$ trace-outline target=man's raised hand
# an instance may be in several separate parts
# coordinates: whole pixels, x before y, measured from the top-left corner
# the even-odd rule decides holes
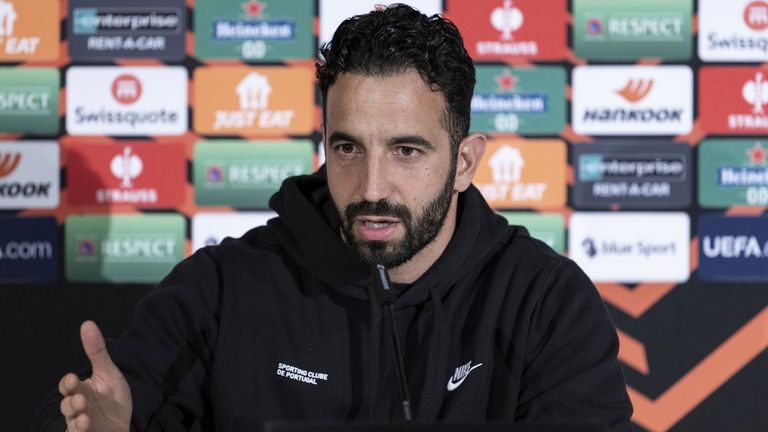
[[[61,403],[61,411],[66,420],[68,432],[86,432],[90,431],[107,432],[125,432],[129,431],[132,408],[132,400],[129,386],[122,373],[112,361],[107,351],[104,339],[97,325],[91,321],[86,321],[81,326],[80,333],[83,347],[92,367],[92,376],[82,381],[73,373],[66,374],[59,382],[59,391],[64,397]]]

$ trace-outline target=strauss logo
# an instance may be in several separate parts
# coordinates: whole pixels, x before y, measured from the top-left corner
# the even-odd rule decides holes
[[[121,180],[121,187],[126,188],[130,188],[133,186],[132,181],[140,175],[143,169],[143,162],[139,157],[131,152],[131,147],[128,146],[124,148],[123,153],[118,155],[113,158],[110,165],[111,173],[116,177]]]
[[[494,28],[502,33],[501,36],[502,40],[512,40],[512,33],[519,29],[522,25],[524,21],[524,17],[520,9],[515,7],[512,0],[504,0],[502,7],[498,7],[493,10],[490,17],[491,24]]]
[[[747,81],[742,88],[742,95],[744,100],[753,106],[753,113],[758,114],[763,113],[763,108],[768,102],[768,81],[763,81],[763,75],[761,72],[757,72],[754,80]]]

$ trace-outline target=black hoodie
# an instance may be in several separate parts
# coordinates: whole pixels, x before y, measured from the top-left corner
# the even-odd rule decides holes
[[[132,423],[136,430],[185,431],[198,418],[204,430],[231,431],[258,430],[266,420],[386,420],[402,418],[389,320],[377,302],[371,276],[340,239],[337,216],[322,172],[287,179],[269,204],[280,216],[236,239],[228,239],[218,246],[201,249],[176,267],[136,308],[133,324],[118,341],[108,341],[109,352],[129,382],[134,402]],[[514,421],[537,422],[597,421],[609,425],[611,431],[630,431],[631,406],[616,356],[619,342],[599,295],[584,273],[571,261],[529,236],[523,227],[512,227],[488,207],[478,190],[472,187],[459,197],[456,231],[440,258],[413,285],[400,287],[395,307],[395,320],[404,348],[404,360],[415,419],[423,421]],[[63,420],[54,414],[59,404],[53,399],[37,425],[41,430],[62,430]]]

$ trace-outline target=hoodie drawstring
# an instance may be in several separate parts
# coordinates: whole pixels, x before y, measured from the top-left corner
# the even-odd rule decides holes
[[[369,284],[369,291],[370,317],[370,355],[371,361],[368,376],[369,384],[363,388],[369,388],[368,396],[369,414],[371,420],[375,419],[377,395],[378,391],[379,372],[380,370],[379,364],[380,350],[381,332],[382,310],[377,301],[373,284]]]
[[[433,333],[427,367],[426,369],[427,373],[433,375],[425,380],[425,386],[431,382],[431,392],[428,396],[430,400],[424,400],[421,405],[425,408],[429,407],[429,409],[420,410],[422,415],[420,417],[421,420],[432,421],[436,419],[440,408],[440,400],[439,396],[442,383],[442,375],[438,369],[440,354],[442,351],[442,308],[443,310],[442,300],[437,285],[430,286],[430,298],[434,307],[434,314]]]

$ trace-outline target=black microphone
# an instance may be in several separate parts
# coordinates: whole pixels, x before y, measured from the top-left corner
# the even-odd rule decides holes
[[[372,270],[377,299],[384,311],[389,313],[395,352],[400,394],[402,402],[404,417],[406,421],[412,421],[410,405],[410,400],[400,343],[395,322],[394,303],[396,294],[392,288],[388,273],[384,265],[376,264]]]

